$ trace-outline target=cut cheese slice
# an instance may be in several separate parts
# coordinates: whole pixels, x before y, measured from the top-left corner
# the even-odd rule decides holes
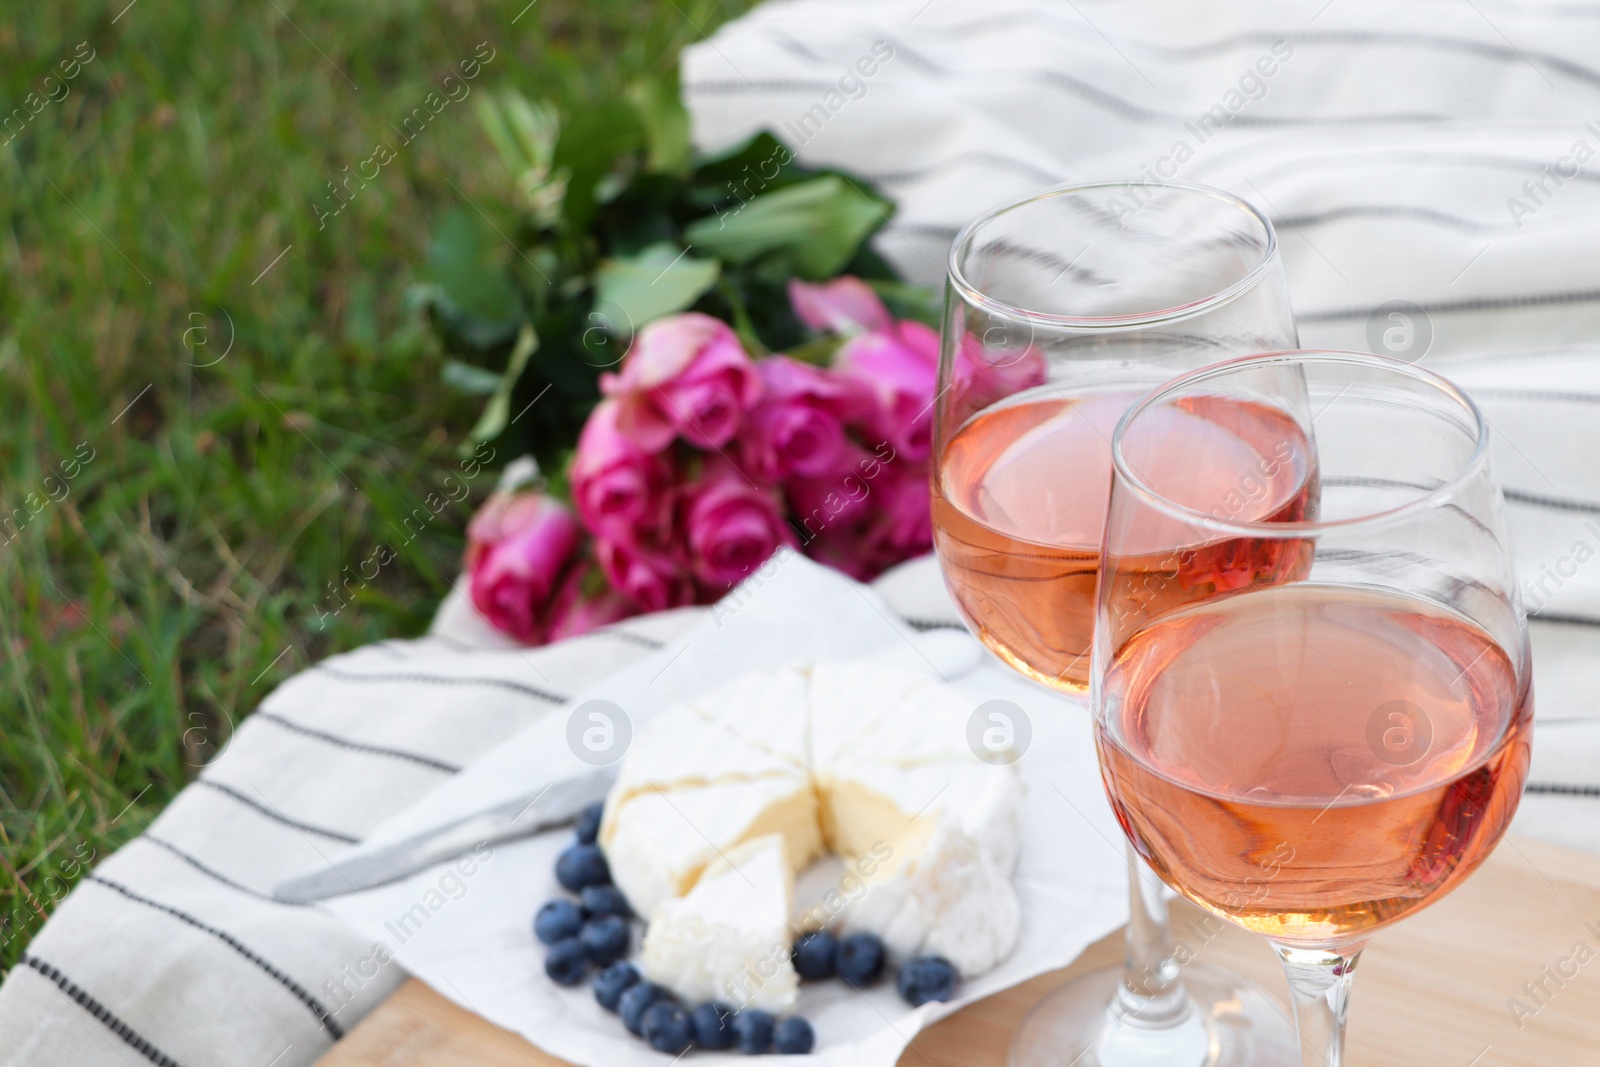
[[[799,981],[790,959],[791,934],[789,919],[793,895],[793,868],[784,836],[772,833],[734,847],[709,867],[685,897],[663,901],[652,911],[643,949],[642,968],[645,977],[667,986],[690,1003],[715,1000],[739,1009],[754,1008],[774,1013],[789,1013],[797,1004]]]
[[[634,793],[625,803],[608,804],[600,840],[609,862],[613,879],[639,914],[648,915],[662,901],[688,893],[709,863],[749,838],[775,833],[785,837],[790,858],[797,868],[810,863],[823,851],[815,794],[808,776],[790,773],[762,778]]]

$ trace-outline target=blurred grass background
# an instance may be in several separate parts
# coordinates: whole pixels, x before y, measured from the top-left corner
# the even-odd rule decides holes
[[[337,215],[319,224],[313,205],[392,132],[482,41],[495,51],[471,92],[511,85],[574,109],[617,93],[633,75],[671,67],[680,49],[749,5],[748,0],[523,0],[168,4],[9,4],[0,26],[0,508],[0,970],[12,965],[33,931],[93,862],[141,830],[276,683],[324,656],[385,637],[420,633],[456,571],[466,517],[494,482],[489,469],[470,481],[471,495],[451,503],[445,478],[462,474],[455,448],[480,403],[439,387],[443,354],[404,296],[423,268],[429,221],[467,199],[505,230],[512,223],[469,100],[449,105]],[[341,610],[332,591],[386,543],[399,554]],[[398,531],[421,506],[430,523],[408,544]]]

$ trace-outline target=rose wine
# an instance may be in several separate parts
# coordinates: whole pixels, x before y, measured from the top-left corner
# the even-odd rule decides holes
[[[1111,437],[1117,421],[1140,394],[1127,390],[1070,396],[1024,394],[1014,402],[985,410],[960,427],[944,448],[933,486],[934,537],[948,588],[972,628],[989,647],[1017,670],[1060,689],[1082,690],[1088,681],[1097,571],[1111,478]],[[1294,418],[1269,405],[1203,395],[1151,414],[1157,446],[1140,450],[1150,478],[1160,485],[1179,475],[1191,494],[1183,501],[1220,518],[1247,522],[1305,519],[1316,492],[1310,447]],[[1120,567],[1122,575],[1145,574],[1122,599],[1132,597],[1142,611],[1176,596],[1189,598],[1258,581],[1286,581],[1303,560],[1296,545],[1205,538],[1173,531],[1170,523],[1152,525],[1151,544],[1193,544],[1186,551],[1152,551],[1148,559]]]
[[[1105,714],[1097,732],[1103,775],[1115,811],[1136,847],[1163,879],[1204,908],[1282,942],[1327,946],[1363,937],[1453,888],[1487,856],[1502,835],[1519,801],[1529,761],[1532,708],[1530,686],[1500,645],[1468,619],[1421,600],[1379,590],[1300,583],[1223,596],[1181,609],[1134,635],[1116,652],[1104,680]]]

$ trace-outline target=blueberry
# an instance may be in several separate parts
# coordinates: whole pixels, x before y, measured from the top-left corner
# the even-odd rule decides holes
[[[826,930],[804,934],[795,942],[793,954],[795,969],[802,979],[825,979],[835,975],[835,957],[837,949],[837,938]]]
[[[555,876],[562,886],[572,892],[577,893],[587,886],[609,883],[611,879],[608,865],[604,855],[598,846],[591,844],[575,844],[561,853],[555,864]]]
[[[659,1000],[671,998],[668,991],[655,983],[641,980],[623,992],[618,1003],[618,1012],[626,1028],[635,1035],[642,1035],[642,1019],[646,1009]]]
[[[591,916],[607,914],[628,918],[633,914],[626,898],[614,885],[590,885],[583,888],[580,895],[584,910]]]
[[[685,1052],[692,1043],[695,1029],[688,1014],[680,1005],[666,999],[652,1004],[645,1012],[642,1021],[643,1035],[653,1049],[675,1055]]]
[[[600,801],[585,808],[579,815],[575,825],[576,839],[578,844],[594,844],[597,839],[603,812],[603,805]]]
[[[629,927],[627,921],[617,915],[595,915],[584,922],[577,937],[594,963],[604,965],[619,960],[627,954],[629,946]]]
[[[813,1050],[815,1043],[815,1035],[813,1029],[807,1020],[799,1016],[789,1016],[779,1021],[774,1029],[773,1046],[777,1053],[787,1055],[808,1054]]]
[[[852,986],[859,988],[870,985],[878,979],[884,967],[885,951],[882,941],[872,933],[857,933],[844,938],[838,943],[835,962],[839,976]]]
[[[583,945],[578,938],[570,937],[550,945],[544,964],[546,974],[559,985],[574,986],[580,983],[588,972],[589,958]]]
[[[774,1017],[769,1013],[757,1010],[746,1010],[735,1014],[732,1023],[739,1050],[746,1054],[763,1054],[769,1051],[772,1042],[774,1027]]]
[[[956,971],[950,962],[939,956],[921,956],[907,961],[899,970],[896,983],[899,994],[914,1007],[932,1001],[946,1002],[953,995],[957,979]]]
[[[696,1035],[695,1040],[700,1047],[710,1050],[722,1050],[732,1046],[736,1038],[732,1023],[733,1009],[719,1002],[706,1002],[695,1008],[692,1014]]]
[[[608,965],[595,979],[594,987],[596,1000],[603,1009],[615,1012],[618,1008],[619,1002],[625,991],[640,981],[640,975],[633,965],[623,960]]]
[[[584,910],[570,900],[559,899],[549,901],[538,910],[533,921],[533,930],[539,940],[549,945],[576,935],[584,920]]]

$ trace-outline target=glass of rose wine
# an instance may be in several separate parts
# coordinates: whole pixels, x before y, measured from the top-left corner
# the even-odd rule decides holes
[[[967,225],[952,245],[948,269],[938,397],[934,415],[933,523],[935,543],[948,590],[974,634],[1013,669],[1057,690],[1081,697],[1089,686],[1097,572],[1110,482],[1112,430],[1125,410],[1145,391],[1194,368],[1244,354],[1296,347],[1296,331],[1272,226],[1254,207],[1220,190],[1183,183],[1131,182],[1056,187],[1003,206]],[[1180,968],[1166,918],[1164,887],[1129,850],[1130,919],[1126,966],[1077,978],[1040,1001],[1012,1038],[1012,1067],[1257,1066],[1293,1057],[1293,1036],[1280,1010],[1242,978],[1203,964]],[[1231,475],[1241,456],[1258,455],[1298,426],[1276,407],[1232,405],[1212,411],[1197,407],[1169,429],[1189,454],[1215,457],[1213,470]],[[1266,493],[1240,500],[1240,517],[1258,521],[1301,518],[1313,488],[1310,467],[1278,465]]]
[[[1457,887],[1493,851],[1518,805],[1529,762],[1533,700],[1526,626],[1515,585],[1500,492],[1491,473],[1485,420],[1471,400],[1437,375],[1397,361],[1351,352],[1288,352],[1235,359],[1185,376],[1149,394],[1125,415],[1116,430],[1095,639],[1092,701],[1103,781],[1125,834],[1166,883],[1212,914],[1268,937],[1288,972],[1304,1065],[1339,1067],[1351,977],[1367,937]],[[1253,455],[1190,450],[1172,430],[1204,410],[1275,411],[1286,432]],[[1276,497],[1274,471],[1313,470],[1314,503],[1304,518],[1263,521],[1241,514],[1239,500]]]

